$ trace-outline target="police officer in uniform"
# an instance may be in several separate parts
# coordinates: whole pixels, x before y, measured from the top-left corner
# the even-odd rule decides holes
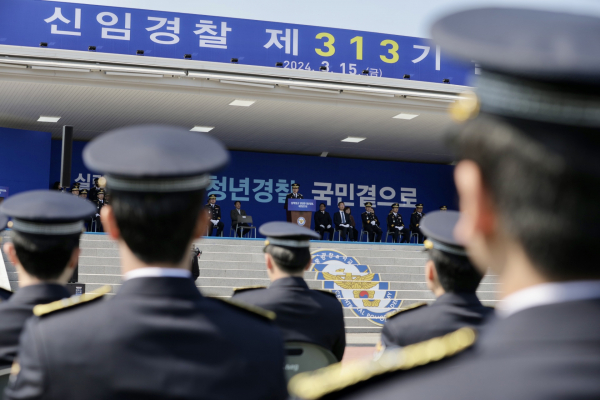
[[[410,238],[410,234],[408,228],[403,224],[402,216],[399,212],[399,203],[394,203],[390,212],[387,218],[387,227],[388,231],[394,233],[392,235],[394,243],[408,243]]]
[[[83,227],[83,221],[93,214],[95,210],[91,203],[59,192],[43,190],[37,190],[17,194],[10,197],[0,205],[0,213],[10,216],[12,220],[9,224],[12,229],[12,242],[3,244],[4,252],[17,271],[19,280],[19,290],[6,302],[0,303],[0,369],[10,367],[17,354],[19,337],[27,319],[33,315],[32,309],[38,304],[46,304],[71,296],[65,286],[72,275],[77,264],[79,253],[79,240]]]
[[[311,290],[303,278],[304,272],[311,267],[310,239],[320,239],[317,233],[292,223],[282,222],[270,222],[261,226],[259,232],[268,238],[265,243],[265,260],[271,285],[267,287],[240,288],[234,291],[233,300],[257,306],[275,312],[277,316],[275,323],[281,329],[285,342],[306,342],[318,345],[332,352],[340,362],[345,350],[345,332],[342,306],[334,294],[327,291]]]
[[[288,209],[288,199],[303,199],[303,195],[299,193],[299,189],[300,185],[297,183],[293,183],[292,186],[292,193],[290,193],[286,196],[284,206],[285,211],[286,209],[286,217],[288,222],[292,222],[291,213]]]
[[[414,212],[412,213],[410,223],[410,229],[411,233],[417,234],[418,242],[421,245],[425,239],[425,237],[421,231],[420,227],[420,223],[421,219],[426,215],[423,212],[423,203],[417,204]]]
[[[448,211],[448,209],[446,205],[443,205],[440,207],[440,211]]]
[[[589,213],[600,203],[600,191],[589,189],[600,187],[600,40],[600,17],[518,8],[484,8],[462,11],[445,17],[434,25],[432,37],[447,53],[467,62],[476,59],[482,70],[476,81],[477,93],[466,94],[451,109],[454,119],[463,123],[456,129],[454,141],[459,161],[455,167],[454,178],[460,199],[461,217],[455,233],[464,245],[474,265],[482,272],[489,268],[498,277],[500,302],[496,308],[496,318],[478,334],[471,328],[463,328],[445,336],[384,353],[378,361],[340,371],[329,369],[307,377],[298,376],[290,382],[290,390],[297,398],[309,398],[446,400],[483,399],[544,400],[600,398],[600,253],[598,249],[600,212]]]
[[[99,179],[100,178],[94,178],[93,180],[94,184],[92,188],[89,190],[88,199],[93,202],[95,202],[97,199],[97,192],[99,188],[100,190]]]
[[[216,195],[212,194],[209,197],[209,201],[205,208],[209,215],[208,236],[213,236],[213,229],[216,228],[217,230],[216,236],[219,237],[223,234],[224,224],[221,220],[221,210],[220,206],[216,204]]]
[[[210,174],[228,164],[229,154],[222,144],[209,136],[189,132],[185,129],[165,126],[139,126],[115,130],[91,141],[84,150],[83,157],[87,168],[106,173],[107,187],[112,193],[112,202],[101,210],[106,233],[119,244],[124,282],[111,300],[100,302],[101,294],[86,294],[74,300],[37,306],[21,337],[18,366],[15,365],[5,397],[9,399],[199,399],[286,399],[282,335],[273,323],[274,313],[253,307],[236,305],[228,301],[203,297],[191,278],[189,252],[193,241],[205,233],[208,220],[202,203]]]
[[[75,183],[73,187],[71,189],[71,194],[75,196],[79,196],[80,194],[80,187],[79,183]]]
[[[438,211],[430,214],[422,220],[422,230],[429,238],[424,242],[429,258],[425,266],[425,276],[428,287],[437,298],[430,306],[424,303],[414,305],[410,308],[398,311],[388,315],[382,331],[381,343],[384,348],[401,347],[445,335],[466,326],[479,327],[493,314],[493,309],[482,305],[475,293],[483,276],[471,263],[463,246],[458,242],[453,233],[456,224],[459,218],[459,213],[455,211]]]
[[[379,221],[373,210],[371,202],[365,202],[365,209],[366,211],[361,214],[363,229],[368,232],[368,237],[370,242],[381,242],[382,230],[379,225]]]
[[[96,212],[93,217],[93,221],[95,222],[94,232],[104,232],[102,222],[100,218],[100,214],[103,207],[109,203],[104,199],[105,191],[102,187],[96,190],[96,199],[95,204],[96,208]]]

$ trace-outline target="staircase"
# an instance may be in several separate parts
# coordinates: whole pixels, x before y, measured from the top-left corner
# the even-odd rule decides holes
[[[421,245],[375,244],[368,243],[315,241],[311,243],[311,252],[323,250],[338,252],[350,257],[354,257],[359,264],[368,266],[371,272],[377,274],[379,281],[388,283],[387,291],[396,291],[396,299],[402,300],[398,308],[404,309],[414,303],[434,301],[434,297],[426,286],[423,267],[427,259]],[[203,252],[200,261],[200,277],[195,282],[205,296],[230,297],[234,287],[254,286],[258,285],[265,286],[269,285],[264,259],[262,239],[203,238],[195,243]],[[105,285],[112,286],[112,293],[116,293],[121,284],[121,272],[117,246],[103,234],[84,234],[80,242],[82,251],[79,262],[79,282],[86,283],[86,291],[91,291]],[[347,333],[365,333],[378,332],[381,328],[365,317],[357,316],[355,307],[344,307],[344,313]],[[497,284],[494,276],[486,276],[480,286],[478,294],[484,304],[495,305],[496,299]],[[319,279],[319,271],[309,271],[304,276],[310,288],[323,289],[325,280]],[[13,290],[18,288],[15,269],[3,255]],[[8,233],[4,232],[0,236],[6,237]],[[359,305],[360,299],[353,302]]]

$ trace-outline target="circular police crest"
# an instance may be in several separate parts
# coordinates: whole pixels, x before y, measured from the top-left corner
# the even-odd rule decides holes
[[[400,307],[402,300],[396,299],[396,291],[389,290],[390,283],[381,281],[379,274],[371,272],[368,265],[360,264],[356,258],[347,256],[336,250],[321,249],[312,252],[312,270],[317,272],[317,280],[323,281],[323,289],[329,290],[337,296],[344,308],[348,308],[358,317],[367,318],[370,322],[381,326],[385,321],[385,316],[389,313],[396,310]]]
[[[305,218],[303,217],[299,217],[297,220],[297,224],[301,226],[304,226],[306,222]]]

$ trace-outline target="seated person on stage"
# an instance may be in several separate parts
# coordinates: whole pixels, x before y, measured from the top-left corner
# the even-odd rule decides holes
[[[50,303],[71,296],[65,286],[74,272],[79,256],[79,242],[84,220],[89,218],[95,211],[92,203],[60,192],[38,190],[21,193],[10,197],[0,206],[0,212],[13,218],[9,224],[12,229],[12,243],[4,243],[4,252],[17,271],[20,289],[5,302],[0,302],[0,369],[9,368],[17,354],[20,335],[27,319],[33,316],[33,310],[36,305]],[[4,225],[0,220],[0,229]]]
[[[387,226],[388,231],[392,233],[394,243],[408,243],[410,238],[410,233],[407,227],[404,225],[401,214],[399,212],[399,203],[394,203],[390,212],[387,218]],[[400,236],[402,236],[402,240],[400,240]]]
[[[314,216],[315,227],[315,231],[320,234],[320,239],[323,240],[324,238],[324,233],[327,232],[329,233],[329,241],[332,241],[333,239],[334,230],[332,226],[332,220],[330,215],[326,210],[325,212],[326,206],[324,202],[319,205],[319,211],[316,212]]]
[[[358,241],[359,239],[359,234],[356,228],[356,224],[354,218],[351,214],[351,210],[349,206],[344,207],[344,212],[346,213],[346,217],[349,222],[350,226],[352,229],[352,236],[354,241]]]
[[[311,267],[310,239],[319,239],[318,234],[308,229],[287,222],[271,222],[261,226],[259,232],[267,237],[264,248],[267,271],[272,284],[267,288],[241,288],[234,291],[233,300],[257,306],[275,312],[277,316],[275,324],[281,329],[285,342],[306,342],[315,344],[331,351],[339,361],[343,358],[345,346],[345,331],[342,306],[334,294],[327,291],[311,290],[303,278],[304,272]]]
[[[239,236],[240,237],[249,232],[249,223],[237,223],[238,216],[247,216],[245,210],[241,209],[241,201],[235,201],[234,204],[235,208],[230,212],[232,223],[232,228],[234,229],[234,233],[235,237]]]
[[[288,222],[292,222],[291,219],[291,211],[288,211],[288,199],[292,198],[295,199],[303,199],[303,195],[299,193],[299,189],[300,185],[297,183],[293,183],[292,186],[292,193],[288,194],[285,199],[284,206],[285,211],[286,209],[286,217]]]
[[[123,283],[110,301],[100,301],[110,287],[65,301],[42,305],[24,327],[19,346],[19,366],[15,364],[5,399],[84,399],[88,400],[163,399],[192,400],[203,399],[283,400],[287,398],[283,367],[285,358],[281,334],[273,322],[274,313],[254,307],[241,306],[227,300],[205,297],[197,290],[190,271],[190,248],[195,239],[206,233],[208,217],[203,204],[209,174],[224,167],[229,161],[228,150],[214,138],[176,127],[143,125],[119,129],[97,137],[86,146],[83,155],[85,164],[89,169],[106,173],[106,184],[112,194],[112,203],[104,208],[101,215],[107,236],[118,245]]]
[[[415,233],[418,234],[418,243],[422,244],[426,238],[421,231],[420,227],[420,223],[421,219],[426,215],[423,212],[423,204],[419,202],[416,206],[415,210],[411,216],[410,225],[410,229],[411,233]]]
[[[216,227],[217,231],[216,235],[217,237],[221,236],[224,228],[224,224],[221,220],[221,211],[220,206],[216,204],[216,195],[212,194],[209,197],[209,201],[205,208],[209,215],[208,236],[213,236],[213,231]]]
[[[425,266],[425,277],[428,287],[437,298],[431,305],[419,304],[405,310],[400,310],[388,315],[382,331],[381,344],[385,347],[401,347],[445,335],[466,326],[473,327],[481,326],[493,313],[493,309],[482,305],[475,293],[483,276],[471,263],[463,246],[459,244],[453,234],[454,228],[459,218],[459,213],[455,211],[442,212],[438,211],[430,214],[422,220],[422,230],[429,236],[425,243],[429,259]]]
[[[338,202],[338,211],[334,215],[333,221],[336,228],[340,233],[340,241],[346,241],[347,235],[349,235],[349,239],[353,241],[353,231],[349,221],[344,210],[345,206],[343,202]]]
[[[382,230],[379,225],[379,221],[373,210],[371,202],[365,202],[365,209],[366,211],[361,214],[362,220],[363,229],[368,232],[368,237],[370,242],[381,242]]]

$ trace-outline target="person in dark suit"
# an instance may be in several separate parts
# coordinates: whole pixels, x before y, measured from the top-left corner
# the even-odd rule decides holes
[[[95,222],[95,232],[104,232],[102,222],[100,218],[100,214],[103,207],[109,203],[104,199],[105,195],[105,190],[102,188],[98,188],[96,192],[96,199],[95,204],[96,208],[96,212],[93,217],[93,221]]]
[[[500,301],[496,309],[497,318],[482,330],[464,328],[439,338],[383,353],[377,362],[354,366],[347,372],[331,369],[314,375],[294,378],[288,385],[293,398],[307,398],[449,400],[480,399],[547,400],[600,398],[600,253],[598,247],[600,212],[589,213],[600,203],[600,190],[589,190],[600,186],[599,140],[600,44],[600,17],[563,12],[496,7],[461,11],[444,17],[433,26],[433,42],[464,63],[475,59],[482,70],[477,82],[477,93],[466,94],[451,110],[453,118],[463,123],[454,130],[457,161],[453,175],[460,200],[461,217],[455,229],[456,236],[465,247],[474,265],[482,272],[488,269],[498,276]]]
[[[315,231],[320,234],[320,239],[323,240],[325,232],[329,233],[329,241],[332,241],[333,239],[334,230],[332,226],[333,223],[330,214],[326,210],[326,206],[324,202],[319,205],[319,211],[315,212],[314,218],[315,226]]]
[[[233,300],[257,306],[274,312],[277,316],[275,323],[281,329],[285,342],[306,342],[315,344],[329,350],[341,361],[345,348],[345,332],[342,305],[333,293],[319,290],[311,290],[303,278],[304,273],[312,266],[308,240],[320,238],[317,233],[291,223],[283,222],[271,222],[260,226],[260,233],[266,236],[265,260],[271,285],[267,288],[241,288],[234,291]]]
[[[373,210],[371,202],[365,202],[365,212],[361,213],[362,223],[363,229],[368,232],[368,240],[371,242],[381,242],[382,230],[379,225],[379,221]]]
[[[465,326],[476,327],[482,326],[493,314],[493,309],[482,305],[475,293],[483,276],[471,263],[464,248],[455,238],[453,232],[460,215],[455,211],[438,211],[430,214],[422,220],[422,229],[428,236],[425,245],[429,258],[425,266],[425,277],[428,287],[436,297],[436,301],[428,306],[424,303],[418,304],[408,309],[397,311],[388,315],[382,331],[381,342],[382,348],[402,347],[451,333]]]
[[[77,263],[80,252],[79,241],[83,226],[83,221],[93,214],[95,210],[90,202],[58,192],[42,190],[34,190],[13,195],[0,205],[0,213],[10,216],[13,220],[9,223],[12,229],[12,241],[4,244],[3,249],[9,260],[16,268],[19,281],[19,289],[8,301],[0,303],[0,369],[9,368],[17,356],[19,338],[26,321],[33,316],[33,309],[36,305],[49,303],[71,296],[65,286],[72,275]]]
[[[342,202],[338,202],[338,211],[334,215],[333,221],[336,228],[340,233],[340,241],[346,241],[348,235],[350,240],[353,240],[353,231],[349,221],[344,210],[346,205]]]
[[[241,201],[234,201],[234,209],[230,211],[230,216],[232,221],[232,225],[231,225],[234,230],[234,234],[237,238],[239,231],[239,237],[241,237],[249,231],[248,227],[251,226],[247,223],[237,223],[238,216],[247,216],[245,210],[241,209]]]
[[[420,227],[420,223],[421,219],[426,215],[423,212],[423,203],[417,204],[414,212],[412,213],[410,223],[410,232],[417,234],[417,243],[422,244],[426,238],[421,231]]]
[[[213,236],[213,231],[215,228],[217,229],[216,236],[221,237],[224,229],[224,224],[221,220],[221,210],[220,206],[216,204],[216,195],[212,194],[209,196],[209,200],[205,207],[205,209],[209,215],[208,236]]]
[[[79,299],[37,306],[22,335],[19,353],[19,368],[15,367],[5,395],[6,399],[60,399],[85,398],[90,400],[109,399],[283,399],[287,397],[284,370],[284,353],[282,335],[273,323],[274,313],[254,307],[237,305],[229,301],[205,297],[199,292],[191,278],[189,251],[194,240],[205,233],[208,221],[203,202],[210,172],[225,167],[230,157],[221,143],[209,136],[174,127],[146,125],[119,129],[100,136],[87,145],[82,156],[88,169],[106,172],[107,188],[112,192],[112,203],[102,209],[103,224],[108,235],[119,244],[124,283],[110,301],[99,301],[102,293],[86,294]]]
[[[356,228],[356,223],[353,216],[351,214],[351,210],[349,206],[344,207],[344,211],[346,214],[347,221],[349,221],[350,226],[352,229],[352,236],[354,241],[358,241],[359,239],[359,233]]]
[[[300,185],[297,183],[293,183],[292,186],[292,193],[290,193],[286,196],[284,204],[284,208],[286,211],[286,217],[288,222],[292,222],[291,219],[291,213],[288,209],[288,201],[290,198],[297,199],[304,199],[303,195],[299,193],[299,189]]]
[[[402,216],[399,212],[399,204],[397,203],[392,204],[392,209],[388,215],[387,220],[387,228],[389,232],[393,232],[393,239],[394,243],[408,243],[410,238],[410,233],[407,227],[403,224]]]
[[[100,190],[99,182],[99,178],[94,178],[93,180],[94,184],[92,188],[89,191],[88,195],[88,199],[93,202],[95,202],[97,199],[97,192],[99,188]]]

